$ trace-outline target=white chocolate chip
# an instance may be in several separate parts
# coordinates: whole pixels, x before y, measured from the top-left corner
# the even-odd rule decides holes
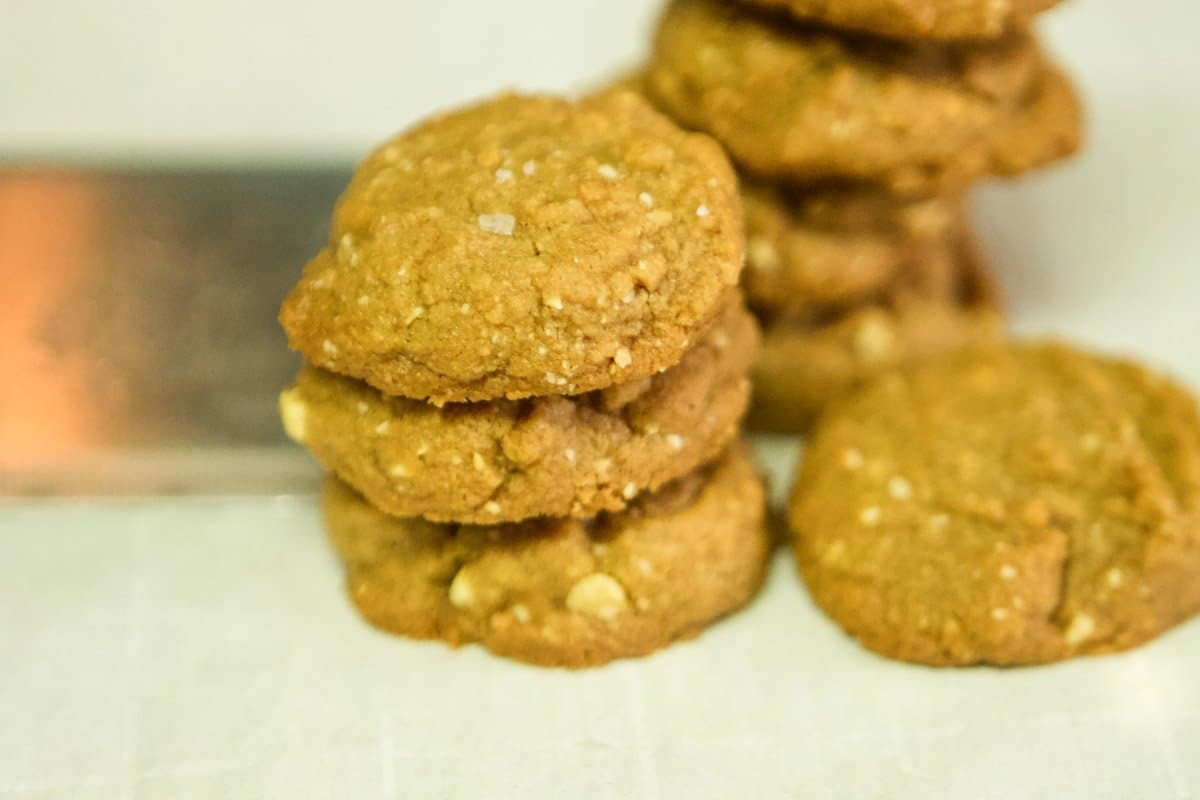
[[[1085,613],[1078,613],[1072,618],[1065,631],[1064,636],[1067,644],[1073,647],[1080,645],[1090,638],[1095,633],[1095,623],[1092,617]]]
[[[475,469],[482,472],[486,467],[486,462],[483,456],[478,452],[474,452],[472,456],[472,462]]]
[[[513,179],[513,172],[509,169],[505,169],[497,169],[495,173],[496,183],[501,184],[507,183]]]
[[[624,487],[622,491],[622,496],[627,500],[632,500],[637,494],[637,487],[634,482],[629,482]]]
[[[665,437],[668,444],[671,449],[677,452],[683,449],[684,443],[684,438],[678,434],[672,433]]]
[[[501,511],[501,507],[499,503],[495,501],[487,501],[483,507],[486,512],[493,515],[498,515]]]
[[[882,515],[881,509],[877,506],[870,506],[861,509],[858,516],[860,523],[867,527],[874,527],[880,522]]]
[[[569,463],[575,463],[576,457],[576,452],[572,449],[569,448],[564,451],[564,456]]]
[[[479,215],[477,219],[479,227],[486,232],[499,235],[511,236],[515,228],[515,217],[509,214],[497,213]]]
[[[707,206],[702,204],[697,207],[696,212],[696,216],[700,218],[705,218],[709,216],[711,212]]]
[[[307,406],[300,398],[297,391],[293,389],[285,390],[280,396],[279,405],[281,418],[285,431],[292,440],[299,443],[304,442],[307,434]]]
[[[888,493],[894,499],[900,501],[908,500],[912,495],[912,488],[910,483],[904,478],[900,476],[893,476],[888,482]]]
[[[627,608],[628,600],[625,590],[615,579],[605,573],[593,573],[581,579],[572,586],[566,598],[567,609],[610,621]]]
[[[398,463],[389,469],[389,473],[392,477],[401,478],[409,477],[410,472],[406,466],[402,463]]]
[[[613,358],[615,364],[620,368],[624,369],[629,367],[632,363],[632,357],[630,352],[626,347],[621,347],[616,352]]]
[[[872,318],[863,322],[854,334],[853,345],[856,353],[862,360],[871,362],[883,359],[892,351],[895,339],[895,335],[891,327],[879,319]]]
[[[556,295],[546,295],[543,301],[546,306],[560,311],[563,307],[563,303],[560,297]]]
[[[616,168],[609,164],[601,164],[597,170],[601,176],[608,180],[615,180],[621,177],[620,173]]]
[[[339,351],[337,346],[329,339],[325,339],[322,343],[323,352],[331,356],[335,356]]]
[[[1016,568],[1009,564],[1005,564],[1000,567],[999,572],[1000,577],[1004,580],[1012,580],[1017,576],[1018,572]]]
[[[384,420],[375,426],[374,430],[376,434],[382,435],[387,433],[389,426],[389,420]]]
[[[638,196],[639,201],[647,208],[653,208],[655,202],[653,197],[648,193],[643,191]]]
[[[451,583],[449,589],[449,600],[452,605],[458,608],[467,608],[474,604],[475,598],[475,592],[466,573],[466,569],[464,568],[458,571]]]

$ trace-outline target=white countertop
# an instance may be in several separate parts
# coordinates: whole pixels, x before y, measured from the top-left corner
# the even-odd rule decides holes
[[[470,647],[458,651],[374,633],[356,617],[342,593],[340,570],[323,542],[311,497],[101,503],[24,502],[0,506],[0,798],[533,798],[997,798],[1200,798],[1200,621],[1133,653],[1026,670],[932,670],[888,662],[863,651],[815,611],[782,556],[758,602],[698,639],[644,659],[577,674],[522,667]],[[33,81],[0,81],[0,150],[122,153],[147,147],[163,155],[351,152],[436,104],[504,84],[579,85],[590,72],[637,52],[628,39],[651,14],[645,2],[362,3],[392,22],[357,26],[338,15],[324,28],[316,6],[273,3],[279,26],[251,19],[236,37],[220,38],[222,59],[196,45],[180,58],[162,31],[183,25],[161,5],[141,0],[130,13],[80,17],[83,2],[54,1],[15,9],[21,24],[0,26],[0,68]],[[1034,181],[987,191],[980,205],[983,231],[1021,332],[1059,331],[1094,345],[1145,357],[1200,388],[1200,156],[1200,61],[1193,46],[1200,12],[1186,0],[1132,4],[1093,0],[1057,12],[1048,25],[1059,50],[1081,78],[1091,107],[1091,146],[1085,158]],[[346,82],[363,64],[391,63],[395,105],[370,106],[377,85]],[[85,69],[100,48],[133,49],[107,71]],[[776,473],[787,473],[788,446],[759,448]],[[214,14],[257,13],[231,1],[202,5]],[[468,30],[455,44],[437,40],[450,20]],[[548,24],[572,29],[579,39],[545,38]],[[301,82],[271,82],[311,62]],[[171,81],[202,101],[172,100]],[[156,75],[142,74],[145,60],[173,65]],[[410,69],[437,49],[436,70]],[[52,99],[37,90],[39,78],[62,93]],[[314,47],[282,47],[285,33]],[[406,46],[379,51],[393,32]],[[195,83],[206,69],[218,70],[210,85]],[[53,29],[57,51],[38,44]],[[130,99],[134,78],[148,87]]]

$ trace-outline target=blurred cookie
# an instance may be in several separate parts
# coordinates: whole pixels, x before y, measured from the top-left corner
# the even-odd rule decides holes
[[[747,13],[722,0],[673,0],[661,23],[646,83],[653,100],[686,125],[715,135],[746,170],[762,178],[797,183],[842,179],[876,182],[897,193],[924,194],[956,190],[981,174],[1011,174],[1062,158],[1078,146],[1081,112],[1068,84],[1045,64],[1032,37],[1021,30],[994,41],[943,44],[908,43],[842,36],[790,22]],[[1052,94],[1055,107],[1044,105]]]
[[[750,396],[747,373],[757,346],[757,331],[753,320],[737,299],[729,304],[716,325],[671,368],[655,376],[574,397],[557,396],[436,406],[408,399],[383,395],[366,384],[315,368],[307,368],[281,397],[281,411],[290,434],[377,507],[394,516],[422,516],[430,520],[490,524],[543,516],[593,517],[597,512],[620,510],[644,490],[654,490],[714,457],[735,437]]]
[[[1057,344],[1016,344],[963,353],[879,379],[830,408],[822,418],[810,444],[788,508],[796,556],[813,597],[840,625],[871,649],[893,658],[937,665],[1028,664],[1124,649],[1144,642],[1200,609],[1200,425],[1194,400],[1180,387],[1135,365],[1097,357]]]
[[[347,567],[349,594],[363,616],[375,626],[411,637],[442,639],[453,645],[477,641],[500,655],[538,664],[579,668],[644,654],[690,636],[750,601],[762,583],[772,545],[765,528],[763,488],[747,450],[739,444],[712,466],[681,479],[657,493],[639,498],[628,510],[586,522],[568,519],[533,521],[518,525],[477,527],[444,525],[383,515],[337,480],[330,480],[324,503],[328,533]]]
[[[765,325],[759,355],[752,369],[753,397],[747,424],[753,431],[806,434],[824,408],[862,381],[898,366],[914,363],[960,348],[994,341],[1002,328],[995,287],[964,235],[951,250],[918,263],[880,296],[826,318],[785,318]]]
[[[439,403],[553,394],[572,395],[644,378],[673,365],[711,323],[723,296],[736,284],[743,259],[742,221],[735,176],[719,146],[704,135],[685,133],[633,93],[612,93],[575,103],[549,98],[508,95],[432,119],[380,146],[361,164],[336,209],[328,244],[312,261],[282,307],[281,320],[291,343],[313,365],[364,380],[386,393]]]
[[[874,295],[908,269],[921,269],[921,263],[945,262],[964,232],[965,222],[961,199],[952,195],[909,201],[878,190],[841,188],[786,189],[746,180],[742,186],[746,225],[747,263],[742,279],[749,304],[766,319],[805,317],[832,307],[844,307]]]
[[[996,38],[1027,23],[1035,14],[1057,5],[1060,0],[737,0],[766,8],[785,9],[799,19],[817,22],[831,27],[852,29],[887,37],[911,39],[975,39]]]

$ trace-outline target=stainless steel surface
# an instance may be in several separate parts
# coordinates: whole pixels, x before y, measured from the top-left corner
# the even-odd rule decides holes
[[[301,490],[311,486],[317,472],[306,456],[284,440],[275,411],[275,396],[297,367],[275,320],[281,298],[324,237],[330,208],[348,177],[348,169],[253,171],[95,171],[12,170],[0,172],[0,279],[7,295],[0,322],[0,495],[211,493]]]

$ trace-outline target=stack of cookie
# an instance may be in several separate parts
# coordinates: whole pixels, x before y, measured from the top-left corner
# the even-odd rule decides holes
[[[744,282],[749,302],[765,327],[764,345],[755,369],[754,426],[780,432],[805,432],[825,404],[861,380],[886,369],[994,337],[999,327],[994,292],[974,253],[964,209],[963,191],[975,179],[990,175],[1016,175],[1065,157],[1079,145],[1082,112],[1069,82],[1043,57],[1027,26],[1032,15],[1055,0],[853,0],[673,0],[661,22],[651,63],[640,82],[649,99],[688,127],[710,133],[725,145],[744,175],[748,264]]]
[[[377,148],[359,168],[336,209],[329,240],[284,303],[280,321],[308,364],[280,401],[285,427],[332,471],[324,506],[330,535],[347,565],[352,599],[370,622],[405,635],[480,642],[498,653],[541,664],[583,666],[644,653],[691,634],[747,602],[761,584],[770,547],[763,524],[763,491],[748,454],[735,440],[746,405],[758,332],[736,289],[744,256],[741,207],[733,171],[718,145],[705,136],[685,133],[634,94],[615,94],[574,104],[557,99],[507,96],[428,121]]]

